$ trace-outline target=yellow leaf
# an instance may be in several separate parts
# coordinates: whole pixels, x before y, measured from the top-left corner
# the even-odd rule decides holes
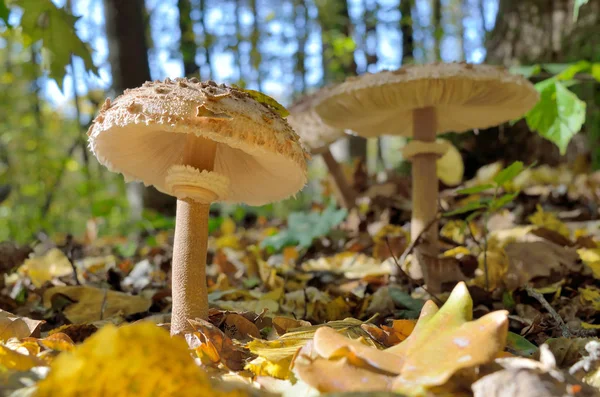
[[[52,306],[53,297],[63,295],[76,302],[69,305],[62,311],[66,317],[74,324],[86,323],[95,321],[104,320],[119,314],[126,315],[147,311],[151,304],[151,300],[140,296],[134,296],[119,292],[108,290],[84,286],[63,286],[50,288],[44,292],[43,299],[44,305],[48,308]]]
[[[482,287],[486,287],[485,265],[487,262],[487,276],[490,290],[501,287],[509,269],[510,262],[509,258],[504,249],[500,248],[497,248],[493,250],[488,250],[485,256],[483,252],[478,255],[478,268],[476,272],[476,276],[473,281],[475,285]]]
[[[22,339],[31,336],[35,333],[39,336],[39,328],[44,321],[30,319],[19,317],[0,309],[0,341],[5,341],[12,338]]]
[[[542,206],[538,204],[537,207],[537,211],[532,215],[528,217],[529,222],[534,225],[548,229],[556,232],[560,234],[568,239],[570,238],[570,231],[568,227],[556,217],[556,215],[552,213],[544,212]]]
[[[594,278],[600,279],[600,248],[595,248],[591,249],[587,248],[582,248],[577,250],[579,256],[586,266],[587,266],[592,270]]]
[[[457,258],[462,256],[471,255],[471,253],[469,249],[465,247],[461,246],[456,247],[445,251],[443,254],[444,257],[455,257]]]
[[[60,277],[73,274],[73,269],[70,262],[63,252],[57,248],[53,248],[43,256],[27,259],[19,269],[19,272],[27,275],[35,286],[39,287],[47,281],[49,281],[56,277]]]
[[[410,396],[424,396],[428,390],[444,384],[458,371],[469,369],[493,361],[505,347],[508,330],[508,311],[496,311],[488,314],[475,321],[471,321],[473,303],[465,284],[461,282],[454,289],[441,310],[431,301],[426,302],[414,330],[407,339],[397,345],[382,351],[362,345],[360,342],[344,338],[331,330],[321,329],[315,334],[314,349],[323,357],[308,364],[300,364],[303,368],[298,372],[302,380],[323,391],[332,386],[337,390],[335,385],[344,385],[344,391],[364,391],[364,384],[349,379],[362,373],[365,380],[372,374],[397,374],[392,383],[384,381],[368,390],[391,390]],[[314,375],[330,367],[338,370],[327,372],[327,386]]]
[[[581,321],[581,327],[584,329],[600,329],[600,324],[593,324]]]
[[[465,221],[461,220],[450,220],[440,229],[440,234],[444,237],[448,238],[460,244],[464,244],[467,233],[468,235],[468,230]]]
[[[438,142],[447,144],[449,148],[443,156],[436,161],[436,172],[439,179],[447,186],[455,186],[461,183],[464,172],[464,164],[460,153],[457,148],[448,141],[443,139],[437,139]]]
[[[580,293],[580,299],[582,303],[589,302],[596,311],[600,311],[600,289],[595,286],[587,286],[584,288],[579,288],[578,290]]]
[[[262,357],[258,357],[246,365],[244,369],[252,372],[257,376],[270,376],[279,379],[287,379],[290,374],[290,366],[292,361],[292,357],[281,360],[277,362],[269,361]]]
[[[236,225],[234,221],[229,217],[226,217],[222,222],[220,226],[220,230],[222,235],[231,235],[235,233],[236,229]]]
[[[142,322],[117,328],[111,325],[107,325],[69,353],[62,353],[53,361],[49,375],[39,383],[37,396],[112,396],[165,396],[169,395],[186,396],[208,395],[213,396],[242,396],[247,395],[240,391],[232,391],[227,393],[213,389],[207,374],[197,367],[189,353],[188,347],[182,338],[171,338],[167,331],[151,323]]]
[[[37,366],[43,366],[46,364],[44,362],[36,357],[20,353],[11,349],[6,346],[0,345],[0,370],[10,370],[25,371]]]

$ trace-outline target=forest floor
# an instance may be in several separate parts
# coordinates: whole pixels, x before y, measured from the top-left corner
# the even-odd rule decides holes
[[[541,166],[503,177],[498,165],[490,165],[464,186],[469,190],[446,189],[441,192],[441,209],[455,212],[440,219],[442,253],[436,262],[453,276],[444,292],[432,294],[411,276],[414,250],[406,227],[410,217],[409,188],[406,180],[398,178],[384,184],[368,186],[369,177],[356,181],[362,193],[359,207],[349,212],[317,204],[310,213],[292,215],[288,220],[246,219],[243,225],[223,216],[214,219],[209,243],[208,274],[210,312],[208,321],[191,321],[196,331],[185,338],[169,337],[171,231],[148,232],[136,237],[96,237],[92,228],[80,239],[49,239],[23,248],[9,242],[0,244],[0,271],[5,273],[0,300],[0,392],[9,396],[149,395],[270,395],[303,396],[347,392],[393,392],[409,396],[443,395],[452,396],[527,396],[600,395],[600,345],[596,336],[600,327],[600,230],[597,205],[600,201],[600,173],[578,173],[572,169]]]

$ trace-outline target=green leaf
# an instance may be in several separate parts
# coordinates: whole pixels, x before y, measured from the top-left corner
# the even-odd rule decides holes
[[[347,209],[336,209],[334,203],[320,213],[316,212],[307,213],[299,212],[295,212],[290,214],[287,221],[289,227],[275,235],[265,238],[261,244],[261,248],[270,247],[276,250],[281,250],[284,246],[297,245],[301,248],[305,248],[309,247],[315,239],[329,234],[333,228],[343,221],[347,215]]]
[[[513,179],[521,173],[524,167],[523,163],[520,161],[516,161],[498,173],[493,179],[495,183],[499,186],[501,186],[508,182],[512,181]]]
[[[533,344],[523,337],[515,333],[509,332],[507,336],[507,342],[506,347],[508,351],[514,354],[524,357],[531,357],[538,351],[538,347]]]
[[[412,298],[409,294],[403,291],[398,287],[390,286],[388,290],[390,297],[394,303],[398,307],[405,308],[413,311],[420,312],[424,304],[424,301],[417,299]]]
[[[576,22],[578,18],[580,9],[583,5],[587,4],[589,0],[575,0],[574,7],[573,18],[573,22]]]
[[[568,64],[566,68],[557,74],[557,79],[562,80],[571,80],[579,73],[589,70],[591,64],[587,61],[583,60],[573,64]]]
[[[490,211],[495,211],[503,207],[507,204],[513,201],[519,194],[519,192],[515,192],[515,193],[506,194],[492,201],[490,205]]]
[[[592,76],[596,81],[600,82],[600,63],[594,63],[591,67],[591,68],[590,72]]]
[[[11,26],[9,22],[9,17],[10,11],[6,4],[5,0],[0,0],[0,19],[4,22],[6,26],[10,28]]]
[[[541,69],[540,65],[532,65],[530,66],[514,66],[509,69],[510,72],[514,74],[519,74],[523,76],[528,79],[540,73]]]
[[[446,216],[450,216],[457,215],[465,213],[476,210],[481,209],[487,208],[487,206],[483,201],[479,200],[477,201],[471,202],[460,208],[456,209],[452,211],[446,212],[442,215]]]
[[[49,71],[49,77],[55,80],[61,89],[66,72],[66,68],[70,63],[72,54],[79,57],[84,61],[85,69],[97,74],[97,70],[93,63],[89,48],[76,34],[74,26],[79,17],[75,17],[63,8],[59,8],[50,0],[18,0],[14,3],[24,10],[20,24],[24,33],[32,38],[32,43],[42,41],[42,46],[49,58],[46,66]]]
[[[285,107],[279,103],[273,98],[259,91],[242,88],[233,84],[231,85],[241,91],[245,92],[258,102],[270,108],[280,115],[283,119],[289,115],[289,111]]]
[[[555,81],[551,84],[547,85],[541,92],[540,100],[532,110],[526,114],[526,120],[530,129],[536,131],[543,137],[556,144],[560,148],[560,153],[564,155],[569,142],[576,133],[579,132],[585,121],[586,103],[578,98],[574,93],[569,90],[560,81]]]
[[[456,191],[457,194],[462,195],[467,195],[479,193],[483,192],[490,189],[493,189],[495,186],[491,184],[486,184],[482,185],[478,185],[467,188],[461,189]]]

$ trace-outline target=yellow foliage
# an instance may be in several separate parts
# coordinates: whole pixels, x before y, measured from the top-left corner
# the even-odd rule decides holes
[[[13,350],[6,346],[0,345],[0,373],[3,370],[9,370],[26,371],[36,366],[41,366],[45,365],[43,361],[34,356],[23,354],[14,350]]]
[[[151,306],[151,300],[140,296],[134,296],[120,292],[84,286],[61,286],[51,288],[46,290],[43,296],[44,305],[47,307],[52,307],[52,300],[55,295],[60,294],[65,295],[74,300],[76,302],[71,304],[63,311],[65,315],[72,323],[77,324],[92,322],[110,318],[119,314],[128,315],[146,311]]]
[[[500,288],[503,284],[503,281],[508,271],[510,261],[506,253],[503,248],[497,248],[492,250],[488,249],[486,256],[483,252],[478,255],[478,264],[479,264],[475,279],[473,281],[474,284],[482,287],[486,287],[485,265],[487,261],[487,274],[489,286],[490,289]]]
[[[586,265],[593,271],[593,275],[596,279],[600,279],[600,248],[589,249],[587,248],[582,248],[577,250],[578,255],[584,263]]]
[[[580,293],[580,300],[584,303],[589,303],[596,311],[600,311],[600,289],[595,286],[587,286],[584,288],[579,288],[578,290]]]
[[[460,244],[464,244],[466,235],[468,232],[466,223],[462,220],[450,220],[440,229],[440,235],[444,237],[448,238]]]
[[[464,172],[464,164],[460,153],[457,148],[448,141],[443,139],[437,139],[438,142],[447,144],[449,148],[443,156],[436,161],[436,172],[439,179],[445,184],[449,186],[455,186],[461,183]]]
[[[213,389],[207,374],[197,367],[189,352],[188,347],[183,339],[170,337],[167,331],[151,323],[143,322],[117,328],[111,325],[105,327],[89,338],[72,352],[62,354],[53,361],[48,377],[39,383],[37,397],[54,396],[175,396],[196,396],[200,395],[221,396],[243,396],[247,394],[235,390],[228,393]]]
[[[556,232],[567,238],[570,238],[570,231],[568,227],[556,217],[556,215],[552,213],[544,212],[543,208],[538,203],[536,212],[528,218],[531,224],[551,230]]]
[[[73,269],[70,262],[63,252],[57,248],[53,248],[44,255],[44,256],[32,258],[25,260],[24,264],[19,268],[19,272],[28,276],[36,287],[40,287],[44,283],[51,280],[56,277],[62,277],[73,273]]]
[[[252,372],[257,376],[270,376],[279,379],[287,379],[290,374],[290,367],[292,360],[292,356],[279,361],[275,362],[267,360],[262,357],[258,357],[246,365],[244,369]]]

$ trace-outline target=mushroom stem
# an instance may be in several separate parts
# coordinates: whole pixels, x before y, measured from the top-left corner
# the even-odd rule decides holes
[[[329,148],[327,148],[321,155],[333,179],[336,191],[336,194],[341,203],[342,207],[349,209],[355,206],[355,192],[349,184],[340,165],[333,156]]]
[[[172,306],[171,335],[184,334],[193,330],[187,319],[208,319],[208,300],[206,282],[206,267],[208,232],[208,224],[210,204],[200,203],[191,198],[177,199],[176,223],[174,241],[172,267]],[[192,166],[200,170],[213,170],[216,151],[216,142],[190,135],[183,156],[183,164]]]
[[[416,239],[436,216],[438,201],[438,180],[436,170],[437,153],[422,153],[412,157],[412,203],[411,240]],[[418,141],[435,142],[436,136],[436,113],[433,107],[414,109],[413,116],[414,139]],[[427,240],[428,246],[437,251],[438,237],[437,224],[432,224],[422,236]],[[426,270],[420,265],[420,271],[427,278]],[[418,276],[419,270],[415,269],[414,275]]]

